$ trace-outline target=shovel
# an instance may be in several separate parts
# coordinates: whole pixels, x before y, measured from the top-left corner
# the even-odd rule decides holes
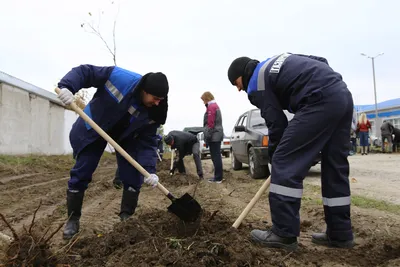
[[[158,153],[158,151],[157,149],[157,155],[160,161],[161,163],[162,161],[159,151]]]
[[[171,148],[171,161],[170,172],[170,176],[174,175],[173,174],[172,172],[173,168],[173,164],[174,162],[173,163],[174,157],[174,149]]]
[[[184,221],[191,222],[196,221],[199,217],[202,210],[200,204],[192,197],[186,192],[181,198],[177,198],[170,193],[161,183],[157,183],[157,188],[172,201],[172,204],[168,207],[168,211],[174,214],[182,220]],[[103,138],[112,145],[117,152],[118,152],[130,163],[146,178],[151,175],[139,164],[120,146],[103,130],[89,117],[73,102],[69,106],[77,113]],[[58,95],[60,93],[60,89],[56,87],[55,91]]]
[[[265,191],[269,188],[270,184],[270,177],[267,177],[269,178],[265,181],[256,194],[237,219],[232,226],[233,227],[237,229],[240,225],[243,220],[248,214],[253,207],[260,198]]]

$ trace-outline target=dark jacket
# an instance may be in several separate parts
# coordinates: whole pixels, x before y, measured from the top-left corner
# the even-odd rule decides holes
[[[190,133],[185,132],[181,131],[172,131],[168,133],[166,139],[168,136],[172,136],[174,141],[173,145],[170,147],[173,149],[177,149],[179,153],[179,159],[181,160],[187,155],[193,154],[192,153],[192,148],[195,143],[199,141],[198,140],[196,136]]]
[[[393,128],[393,132],[394,136],[393,143],[398,144],[396,143],[400,143],[400,129],[396,128]]]
[[[302,101],[312,94],[319,94],[321,90],[335,87],[342,87],[347,88],[346,84],[342,81],[342,76],[331,68],[325,58],[314,56],[309,56],[297,54],[284,53],[268,59],[262,62],[258,63],[251,76],[247,90],[248,97],[251,103],[259,108],[262,116],[266,121],[269,134],[269,153],[271,157],[279,142],[288,123],[287,118],[282,110],[287,110],[292,113],[296,113],[302,106]]]
[[[210,101],[206,106],[208,107],[204,116],[203,124],[204,128],[204,136],[207,143],[210,142],[221,142],[223,139],[224,135],[222,123],[222,116],[221,111],[218,105],[215,101]]]
[[[135,159],[147,170],[153,174],[157,160],[156,148],[157,150],[157,139],[156,132],[158,127],[165,122],[168,107],[166,98],[157,108],[147,108],[142,105],[140,94],[140,84],[142,77],[141,75],[118,67],[99,67],[91,65],[81,65],[74,68],[64,76],[58,84],[58,88],[66,88],[74,94],[78,92],[81,88],[86,88],[95,87],[97,90],[92,99],[85,107],[84,112],[116,141],[120,142],[124,140],[128,137],[133,138],[136,143],[138,157]],[[79,154],[82,149],[100,137],[95,130],[90,127],[80,116],[73,125],[70,134],[70,141],[73,151],[74,157]]]
[[[385,122],[381,125],[380,129],[381,131],[381,135],[384,136],[392,135],[394,130],[394,126],[389,122]]]

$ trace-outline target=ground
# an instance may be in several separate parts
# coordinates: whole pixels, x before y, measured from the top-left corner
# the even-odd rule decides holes
[[[202,180],[198,185],[193,162],[189,158],[185,159],[188,172],[186,176],[176,174],[172,177],[168,174],[169,160],[159,163],[157,168],[161,183],[175,195],[180,196],[187,192],[195,197],[204,210],[201,219],[194,223],[183,223],[167,211],[170,202],[159,190],[144,186],[140,195],[139,206],[134,217],[121,224],[118,217],[121,191],[113,188],[111,183],[115,170],[115,158],[111,155],[105,155],[85,196],[81,226],[81,233],[69,243],[62,240],[62,231],[55,234],[50,243],[54,261],[62,266],[260,266],[400,266],[400,201],[398,197],[400,186],[398,162],[400,155],[373,154],[365,156],[357,155],[348,158],[351,164],[352,211],[353,227],[357,246],[351,250],[327,249],[310,243],[311,232],[325,230],[320,192],[320,166],[313,167],[305,181],[305,193],[302,201],[300,247],[298,251],[291,253],[277,249],[267,249],[251,243],[249,237],[250,229],[271,227],[267,193],[262,197],[237,230],[230,227],[265,180],[252,180],[246,170],[231,172],[229,159],[224,159],[224,183],[212,184]],[[19,234],[30,225],[35,211],[42,200],[41,205],[35,217],[35,226],[40,232],[51,227],[52,231],[66,220],[65,192],[69,169],[73,163],[72,157],[26,157],[20,158],[0,156],[0,211]],[[212,176],[212,162],[208,159],[203,161],[206,177]],[[0,221],[0,234],[13,236],[5,224]],[[3,255],[7,247],[3,241]]]

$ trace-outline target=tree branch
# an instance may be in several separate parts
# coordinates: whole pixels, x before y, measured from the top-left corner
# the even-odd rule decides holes
[[[91,24],[88,24],[88,25],[92,31],[93,32],[88,32],[94,34],[100,38],[105,45],[108,50],[112,55],[114,58],[115,56],[115,55],[111,49],[108,44],[104,39],[100,33],[95,29],[94,28]]]

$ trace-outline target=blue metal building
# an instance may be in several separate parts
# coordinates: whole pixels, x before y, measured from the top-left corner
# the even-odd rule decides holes
[[[377,104],[378,116],[378,120],[376,119],[375,110],[375,104],[369,105],[355,105],[355,108],[358,115],[363,112],[365,112],[372,125],[372,131],[371,135],[379,137],[381,132],[375,133],[375,123],[377,122],[379,126],[381,125],[384,120],[389,120],[395,127],[400,129],[400,98],[395,98],[397,99],[393,99],[381,102]]]

